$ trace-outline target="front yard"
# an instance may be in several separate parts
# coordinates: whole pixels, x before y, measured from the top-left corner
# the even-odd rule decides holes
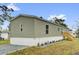
[[[0,45],[5,44],[9,44],[10,40],[0,40]]]
[[[62,40],[64,41],[57,42],[52,44],[47,47],[32,47],[21,50],[11,53],[9,54],[16,55],[71,55],[76,53],[79,52],[79,39],[77,39],[73,41]]]

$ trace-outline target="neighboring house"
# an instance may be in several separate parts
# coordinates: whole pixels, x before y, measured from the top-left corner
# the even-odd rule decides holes
[[[3,40],[8,40],[9,38],[9,32],[5,31],[2,31],[0,34],[1,37],[5,39]]]
[[[47,42],[58,41],[58,40],[62,40],[63,38],[62,32],[65,31],[69,31],[69,29],[61,25],[53,24],[53,23],[46,20],[41,17],[39,17],[31,15],[20,15],[16,17],[11,21],[10,28],[10,43],[13,44],[18,45],[22,45],[35,46],[39,44],[43,44]]]
[[[79,38],[79,30],[78,28],[75,32],[77,38]]]

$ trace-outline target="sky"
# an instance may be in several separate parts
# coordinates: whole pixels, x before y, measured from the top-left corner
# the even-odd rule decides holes
[[[79,16],[79,4],[77,3],[7,3],[9,4],[5,4],[10,8],[13,8],[14,9],[14,13],[13,11],[12,16],[16,16],[20,14],[25,14],[34,15],[40,17],[41,16],[47,20],[49,20],[55,16],[59,17],[57,18],[61,18],[65,19],[65,23],[67,24],[69,28],[74,29],[77,27],[78,23],[77,20],[78,22]],[[5,22],[5,24],[3,26],[4,29],[7,27],[8,23],[9,22]]]

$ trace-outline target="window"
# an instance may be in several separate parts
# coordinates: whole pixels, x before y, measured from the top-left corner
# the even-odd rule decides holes
[[[22,25],[21,23],[21,27],[22,29]]]
[[[21,32],[23,30],[21,27]]]
[[[21,29],[19,30],[23,31],[22,24],[20,26]]]
[[[60,31],[60,28],[58,28],[58,31]]]
[[[48,27],[50,26],[46,25],[46,29],[50,28]]]
[[[46,25],[46,34],[50,33],[49,32],[49,25]]]
[[[46,30],[46,34],[48,34],[48,30]]]

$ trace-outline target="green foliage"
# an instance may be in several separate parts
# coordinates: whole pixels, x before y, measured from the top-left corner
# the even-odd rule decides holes
[[[66,20],[62,19],[58,19],[57,17],[53,18],[55,19],[54,23],[60,25],[65,26],[63,27],[67,27],[67,25],[63,22]]]
[[[11,12],[15,11],[11,8],[9,8],[5,5],[1,5],[0,8],[1,13],[0,18],[0,24],[3,25],[3,23],[5,20],[10,21],[12,17],[11,16]]]

